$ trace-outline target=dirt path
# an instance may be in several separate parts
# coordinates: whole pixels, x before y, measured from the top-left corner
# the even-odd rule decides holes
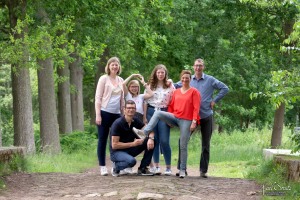
[[[126,200],[133,199],[147,199],[142,197],[142,193],[151,193],[151,199],[157,199],[161,198],[171,200],[192,200],[207,199],[222,200],[261,199],[261,187],[253,181],[242,179],[231,178],[209,177],[208,179],[200,178],[199,173],[196,169],[188,169],[189,176],[183,179],[178,178],[175,175],[169,176],[157,176],[147,177],[143,176],[129,175],[118,177],[113,177],[110,175],[105,177],[100,175],[98,167],[89,170],[83,173],[68,174],[62,173],[47,173],[37,174],[19,173],[4,177],[6,188],[0,191],[0,200],[8,199],[15,200],[53,200],[61,199],[65,200],[82,199],[107,199],[111,200],[118,199]],[[174,167],[172,170],[174,175],[176,170]]]

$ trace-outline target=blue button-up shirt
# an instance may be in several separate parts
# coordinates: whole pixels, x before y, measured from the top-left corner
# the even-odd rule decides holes
[[[201,78],[199,79],[196,78],[194,74],[192,77],[192,81],[191,79],[190,85],[195,88],[200,92],[201,96],[201,100],[200,115],[201,119],[208,117],[213,114],[213,110],[212,110],[210,105],[213,100],[216,104],[218,102],[228,93],[229,89],[224,83],[209,75],[207,75],[203,73]],[[175,84],[176,89],[177,88],[182,86],[181,82],[179,82]],[[214,89],[219,91],[217,95],[213,98]]]

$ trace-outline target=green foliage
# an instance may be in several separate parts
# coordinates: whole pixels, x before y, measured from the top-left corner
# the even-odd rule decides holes
[[[1,162],[0,165],[0,177],[4,175],[8,175],[14,172],[18,172],[26,170],[26,159],[25,159],[22,157],[18,156],[14,156],[10,161],[2,163],[4,162]]]
[[[247,178],[252,179],[254,179],[265,188],[270,187],[274,188],[274,187],[280,190],[278,186],[282,187],[283,188],[289,188],[288,190],[284,190],[284,199],[295,199],[299,197],[300,193],[299,183],[288,181],[287,180],[287,170],[284,166],[277,164],[274,163],[273,160],[262,160],[257,167],[253,167],[249,172],[247,175]],[[265,198],[269,199],[267,197],[267,196]]]
[[[0,128],[2,131],[2,140],[3,146],[8,146],[13,144],[13,129],[12,110],[12,93],[10,77],[11,79],[10,66],[11,65],[1,65],[0,68]]]
[[[72,153],[80,151],[85,151],[89,149],[91,145],[96,143],[95,136],[86,132],[82,132],[76,131],[71,134],[66,135],[62,135],[60,140],[61,144],[62,150],[64,153]]]
[[[300,151],[300,133],[298,132],[299,133],[294,132],[291,137],[291,139],[294,143],[295,146],[294,147],[292,150],[293,153]]]

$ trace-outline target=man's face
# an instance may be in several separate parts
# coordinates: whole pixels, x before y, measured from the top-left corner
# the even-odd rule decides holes
[[[204,66],[202,62],[196,61],[195,61],[193,66],[195,74],[196,73],[202,73],[204,69]]]
[[[128,116],[134,116],[134,115],[136,111],[136,105],[134,104],[127,104],[125,108],[125,110],[124,114]]]

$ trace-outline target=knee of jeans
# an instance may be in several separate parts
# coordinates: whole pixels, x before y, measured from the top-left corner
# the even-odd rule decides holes
[[[130,167],[131,167],[135,166],[137,161],[136,160],[135,158],[131,158],[133,159],[129,160],[129,163],[128,163]]]

